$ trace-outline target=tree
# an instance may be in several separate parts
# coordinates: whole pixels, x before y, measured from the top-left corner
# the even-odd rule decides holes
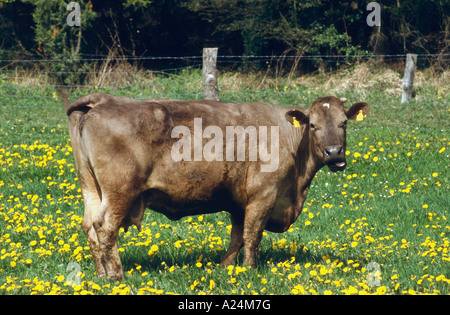
[[[215,33],[236,32],[240,34],[243,45],[243,55],[256,55],[266,53],[305,55],[337,55],[356,54],[362,52],[359,46],[353,43],[347,31],[350,24],[356,20],[355,15],[361,15],[359,10],[351,10],[352,6],[348,3],[341,4],[336,1],[308,0],[303,1],[293,0],[251,0],[247,1],[233,0],[195,0],[188,3],[189,8],[196,12],[216,26]]]
[[[67,5],[64,1],[56,0],[26,0],[26,2],[32,3],[35,7],[32,15],[35,25],[34,27],[35,35],[34,39],[38,46],[37,50],[47,62],[46,65],[46,70],[64,83],[78,83],[83,80],[83,73],[88,67],[80,62],[80,55],[83,36],[83,32],[89,31],[96,16],[96,13],[92,11],[92,5],[90,1],[77,1],[81,9],[81,21],[80,26],[69,25],[67,21],[67,16],[72,12],[67,10]],[[51,62],[54,60],[64,60],[64,62]]]
[[[108,54],[115,51],[123,56],[160,55],[167,56],[200,55],[204,45],[214,45],[220,47],[220,54],[247,55],[329,55],[340,56],[372,53],[377,54],[402,54],[410,52],[428,54],[448,53],[450,46],[450,0],[380,0],[381,10],[381,27],[370,27],[366,22],[368,0],[139,0],[73,0],[81,6],[81,27],[66,24],[68,0],[0,0],[0,58],[7,60],[39,55],[47,61],[41,64],[50,72],[61,75],[64,82],[82,82],[86,65],[79,61],[83,54]],[[317,58],[311,58],[304,65],[309,69],[318,67]],[[65,63],[51,63],[51,59],[63,59]],[[143,65],[154,67],[154,63],[147,62]],[[79,72],[74,76],[67,76],[69,72]]]

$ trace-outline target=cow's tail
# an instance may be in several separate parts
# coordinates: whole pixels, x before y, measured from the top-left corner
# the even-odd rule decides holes
[[[77,111],[81,112],[85,114],[91,109],[98,105],[107,101],[111,96],[103,93],[95,93],[86,95],[79,98],[71,104],[69,102],[69,97],[68,93],[66,89],[59,89],[59,93],[63,101],[67,116],[70,116],[73,112]]]
[[[70,105],[69,101],[69,97],[67,89],[63,88],[62,88],[58,90],[58,91],[60,95],[62,100],[63,100],[63,104],[66,111],[66,112]]]
[[[69,103],[69,96],[67,90],[61,89],[59,93],[63,101],[64,107],[68,116],[68,127],[72,150],[78,174],[80,186],[84,192],[92,192],[96,191],[101,199],[101,191],[99,186],[95,177],[94,171],[91,166],[88,155],[83,144],[82,133],[82,128],[85,120],[85,116],[88,112],[90,110],[107,99],[108,95],[100,93],[91,94],[81,97],[72,103]]]

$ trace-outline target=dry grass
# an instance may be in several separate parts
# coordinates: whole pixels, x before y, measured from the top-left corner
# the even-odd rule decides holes
[[[330,91],[337,93],[350,89],[361,90],[361,91],[374,88],[390,95],[400,96],[402,92],[402,84],[403,70],[397,70],[405,67],[401,64],[393,65],[389,65],[377,63],[358,63],[350,69],[341,70],[327,73],[323,76],[314,74],[309,74],[296,76],[291,79],[287,77],[272,77],[264,73],[260,73],[253,75],[243,74],[236,72],[226,73],[222,74],[221,83],[225,85],[227,89],[233,90],[252,89],[267,89],[276,86],[293,86],[291,85],[314,87],[320,86]],[[415,74],[415,79],[414,83],[415,87],[426,85],[430,85],[447,94],[450,90],[450,70],[438,73],[429,68],[424,70],[417,70]]]
[[[365,62],[356,64],[349,68],[321,74],[313,73],[314,74],[292,75],[292,71],[274,74],[269,70],[256,73],[244,73],[233,71],[220,73],[219,83],[221,91],[263,90],[291,86],[321,87],[333,93],[338,93],[351,89],[363,92],[369,89],[376,89],[390,95],[397,96],[401,95],[402,80],[404,63],[390,64],[371,62]],[[142,67],[124,62],[112,62],[108,60],[99,65],[94,65],[92,70],[88,72],[85,84],[97,87],[117,87],[136,84],[151,84],[158,80],[158,72],[142,69]],[[445,94],[450,93],[450,69],[442,72],[436,72],[432,67],[422,70],[416,70],[414,84],[415,88],[426,85],[431,86]],[[45,72],[39,71],[32,71],[16,70],[16,72],[10,72],[2,78],[22,85],[41,86],[51,85],[51,80]],[[191,88],[194,84],[201,90],[201,81],[196,74],[194,83],[191,76],[188,83]]]

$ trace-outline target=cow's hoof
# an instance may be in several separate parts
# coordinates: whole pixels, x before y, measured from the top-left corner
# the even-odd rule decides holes
[[[121,281],[123,280],[123,276],[115,275],[113,276],[108,276],[108,280],[112,281],[113,282],[117,281]]]
[[[118,273],[116,274],[112,274],[107,276],[108,280],[113,281],[121,281],[125,278],[124,277],[123,273]]]
[[[223,268],[226,268],[231,265],[234,265],[236,261],[235,259],[228,257],[229,258],[225,258],[220,262],[219,266]]]

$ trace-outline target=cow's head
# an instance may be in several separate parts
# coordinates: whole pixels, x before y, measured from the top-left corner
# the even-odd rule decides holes
[[[288,121],[300,130],[304,130],[305,134],[309,136],[309,143],[313,155],[324,164],[328,166],[331,171],[335,172],[344,170],[346,166],[346,135],[347,119],[360,121],[366,116],[369,108],[369,104],[364,102],[355,103],[349,109],[342,105],[346,102],[346,98],[326,97],[316,99],[310,108],[302,110],[291,110],[286,113],[286,117]]]

